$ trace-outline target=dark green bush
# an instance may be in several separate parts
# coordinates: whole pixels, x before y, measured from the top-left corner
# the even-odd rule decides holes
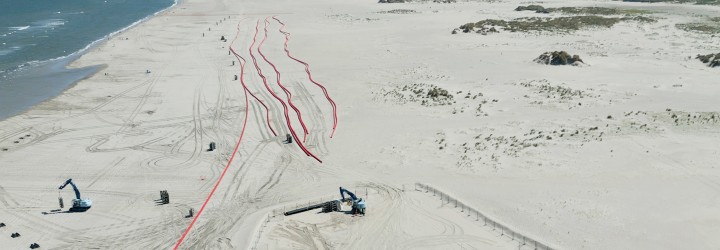
[[[702,55],[697,55],[696,58],[697,59],[706,64],[710,67],[719,67],[720,65],[720,53],[714,54],[710,53],[712,54]]]
[[[571,55],[565,51],[556,51],[552,52],[546,52],[541,55],[533,61],[538,63],[550,65],[575,65],[578,63],[584,63],[582,59],[577,55]]]

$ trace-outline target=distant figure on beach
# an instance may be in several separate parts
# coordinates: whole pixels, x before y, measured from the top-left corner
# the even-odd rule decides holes
[[[286,137],[286,143],[290,144],[291,142],[292,144],[292,139],[293,139],[291,135],[289,134],[287,134]]]

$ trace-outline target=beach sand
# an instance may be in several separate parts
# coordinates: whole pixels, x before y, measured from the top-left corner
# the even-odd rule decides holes
[[[49,249],[172,249],[187,231],[180,249],[534,249],[521,243],[526,237],[558,249],[714,249],[720,246],[720,171],[716,159],[720,158],[717,71],[690,57],[720,51],[720,37],[675,29],[675,24],[700,18],[686,13],[720,16],[719,7],[658,4],[657,23],[622,22],[609,29],[597,28],[564,34],[546,33],[449,34],[462,24],[488,18],[505,19],[542,14],[513,11],[517,2],[483,2],[378,4],[374,1],[186,1],[108,40],[70,65],[76,67],[106,64],[106,68],[56,97],[0,123],[0,217],[0,245],[8,249],[24,248],[35,242]],[[338,212],[325,214],[312,211],[287,217],[278,212],[306,204],[340,198],[337,187],[344,186],[369,202],[365,217]],[[292,109],[288,107],[291,124],[298,136],[291,144],[284,142],[289,131],[282,105],[271,96],[258,74],[249,53],[256,27],[260,27],[253,52],[271,90],[286,100],[273,68],[258,54],[257,45],[268,34],[261,51],[276,66],[307,126],[307,136]],[[85,213],[65,213],[73,196],[68,188],[59,192],[66,206],[58,213],[57,187],[71,177],[85,197],[92,199],[93,207]],[[532,62],[539,54],[557,49],[581,55],[585,66],[548,66]],[[337,106],[337,130],[333,133],[333,108],[320,87],[309,81],[303,65],[289,58],[284,50],[285,37],[273,15],[286,24],[291,55],[308,63],[313,79],[324,86]],[[521,235],[509,235],[467,212],[466,205]],[[601,5],[639,8],[645,4],[598,1],[572,1],[573,6]],[[465,205],[458,207],[422,187],[429,184]],[[447,90],[454,98],[423,98],[433,87]],[[238,75],[269,109],[269,116],[261,103],[246,95]],[[231,47],[248,62],[241,77],[239,60],[229,53]],[[161,189],[169,191],[170,204],[158,204]],[[568,6],[567,1],[546,1],[543,6]],[[323,163],[302,152],[299,141]],[[217,150],[207,151],[209,143],[216,142]],[[213,189],[203,213],[197,214]],[[192,208],[196,217],[185,217]],[[22,237],[7,237],[15,231]]]

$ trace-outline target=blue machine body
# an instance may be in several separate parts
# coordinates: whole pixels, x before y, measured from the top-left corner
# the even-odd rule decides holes
[[[346,192],[347,194],[352,201],[353,203],[353,207],[359,209],[364,209],[366,208],[366,204],[364,200],[359,198],[353,193],[348,190],[341,187],[340,186],[340,190],[341,196],[343,201],[346,200],[345,196]]]

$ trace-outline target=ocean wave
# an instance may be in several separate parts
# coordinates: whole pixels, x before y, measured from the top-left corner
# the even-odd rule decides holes
[[[67,20],[61,19],[45,19],[47,20],[42,20],[33,22],[34,25],[29,28],[51,29],[52,29],[56,27],[65,25],[66,21]]]
[[[11,27],[7,27],[6,29],[10,31],[9,32],[1,34],[0,36],[5,37],[6,37],[15,33],[31,28],[31,26],[15,26]]]
[[[82,11],[77,11],[79,12],[67,12],[65,13],[57,12],[57,14],[72,15],[83,14],[86,12]]]
[[[114,36],[131,28],[149,19],[170,9],[178,4],[178,0],[174,0],[174,3],[170,6],[156,12],[151,15],[145,17],[123,28],[109,34],[101,38],[94,41],[87,45],[83,48],[67,55],[45,60],[41,60],[29,61],[21,64],[12,69],[7,70],[6,72],[12,72],[23,71],[26,67],[40,65],[38,64],[51,63],[57,61],[80,56],[91,48],[109,39]],[[42,27],[50,27],[50,25],[57,25],[52,27],[60,26],[65,24],[65,20],[61,19],[46,19],[48,20],[37,21],[33,23],[38,24]]]
[[[46,20],[41,20],[33,22],[32,21],[32,25],[20,26],[6,27],[9,32],[0,34],[0,36],[5,37],[12,35],[16,33],[24,31],[43,30],[53,29],[57,27],[65,25],[67,21],[63,19],[44,19]]]
[[[0,56],[4,56],[12,53],[21,49],[23,47],[17,46],[13,46],[8,49],[0,50]]]
[[[91,48],[109,39],[114,36],[127,30],[153,17],[170,9],[178,4],[178,0],[174,0],[174,3],[170,6],[154,13],[139,20],[138,20],[127,26],[111,33],[101,38],[94,41],[87,45],[83,48],[68,55],[48,60],[44,61],[43,62],[60,60],[75,56],[82,54]]]
[[[27,29],[31,27],[32,26],[18,26],[14,27],[8,27],[9,30],[18,31],[26,30]]]
[[[0,50],[0,56],[4,56],[9,54],[15,51],[11,49],[7,49],[5,50]]]

